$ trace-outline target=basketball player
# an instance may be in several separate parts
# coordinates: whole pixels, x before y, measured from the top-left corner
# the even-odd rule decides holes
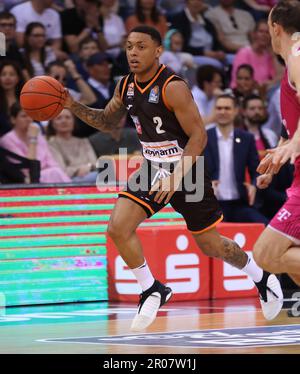
[[[270,12],[268,23],[274,52],[284,59],[286,66],[286,71],[281,83],[281,110],[284,127],[283,136],[280,141],[280,145],[269,153],[261,162],[258,168],[260,175],[257,181],[258,187],[266,188],[272,180],[272,176],[278,172],[283,164],[290,159],[295,166],[294,179],[291,188],[287,191],[288,199],[280,210],[260,236],[254,248],[254,258],[260,266],[268,271],[276,273],[288,273],[295,283],[300,285],[300,156],[300,38],[300,3],[296,1],[280,1]]]
[[[121,79],[117,86],[113,97],[104,110],[91,109],[75,101],[69,96],[66,106],[77,116],[88,124],[102,131],[112,131],[127,110],[134,121],[143,148],[144,162],[141,168],[141,177],[145,181],[148,176],[153,177],[146,182],[146,189],[141,188],[137,191],[132,188],[130,178],[126,190],[119,193],[119,198],[112,213],[108,228],[108,233],[116,245],[122,257],[134,274],[143,291],[140,297],[139,308],[131,326],[132,331],[141,331],[153,322],[159,308],[169,300],[173,291],[154,278],[145,260],[136,229],[143,221],[163,208],[169,201],[175,210],[183,215],[189,229],[199,247],[206,255],[218,258],[242,270],[252,278],[256,285],[260,294],[263,313],[267,319],[274,319],[282,307],[282,293],[280,285],[275,275],[263,271],[234,241],[220,236],[215,227],[222,219],[222,214],[212,188],[208,175],[204,172],[204,198],[197,202],[187,202],[185,180],[190,173],[195,176],[197,157],[202,154],[206,144],[207,135],[201,118],[189,89],[185,82],[165,66],[160,64],[159,60],[162,50],[160,34],[153,28],[146,26],[141,26],[132,30],[127,38],[126,51],[131,73]],[[193,159],[191,163],[184,161]],[[169,164],[176,165],[170,168]],[[180,183],[183,187],[179,189]]]

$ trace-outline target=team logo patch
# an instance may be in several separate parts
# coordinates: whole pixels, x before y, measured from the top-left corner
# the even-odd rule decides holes
[[[127,91],[127,97],[133,97],[134,95],[134,83],[130,83],[128,86]]]
[[[154,333],[134,334],[111,336],[101,336],[46,339],[38,341],[49,342],[58,342],[105,345],[126,345],[149,346],[187,347],[200,348],[237,348],[250,347],[273,346],[277,346],[300,345],[300,325],[281,325],[222,329],[185,331],[181,331],[166,333]]]
[[[152,103],[156,103],[156,105],[159,101],[159,86],[157,85],[153,87],[150,92],[148,102]]]

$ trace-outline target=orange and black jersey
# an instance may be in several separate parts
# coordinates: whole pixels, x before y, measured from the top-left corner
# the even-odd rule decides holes
[[[134,123],[143,148],[144,157],[151,161],[158,162],[170,162],[177,161],[181,158],[184,148],[188,142],[188,138],[172,110],[168,105],[165,98],[165,90],[168,83],[173,80],[181,80],[183,79],[175,75],[173,71],[162,64],[153,78],[149,82],[143,83],[137,82],[135,75],[132,73],[122,78],[120,85],[120,93],[122,100],[128,111]],[[178,91],[178,95],[182,94]]]

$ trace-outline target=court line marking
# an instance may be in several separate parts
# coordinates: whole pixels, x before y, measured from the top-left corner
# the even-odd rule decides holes
[[[57,340],[41,339],[35,340],[36,342],[49,343],[81,344],[105,346],[105,344],[109,345],[118,346],[151,347],[179,348],[206,349],[220,349],[229,348],[233,349],[248,348],[278,347],[291,346],[299,346],[300,344],[291,343],[293,344],[279,344],[257,345],[253,346],[249,345],[231,347],[227,346],[219,347],[207,346],[203,347],[195,346],[160,345],[152,344],[154,345],[132,344],[123,344],[104,342],[105,343],[83,342],[78,342],[62,341],[62,339],[78,339],[101,338],[109,338],[106,336],[90,336],[86,337],[80,337],[58,338],[51,338],[54,339],[59,339]],[[111,336],[112,338],[116,337],[120,337],[146,335],[158,335],[178,333],[185,333],[199,331],[203,331],[207,332],[216,330],[221,332],[225,330],[250,329],[254,328],[275,327],[279,327],[300,326],[300,324],[290,324],[284,325],[279,325],[252,326],[242,327],[233,327],[223,328],[219,330],[217,329],[188,330],[160,332],[149,333],[127,334],[120,334]]]

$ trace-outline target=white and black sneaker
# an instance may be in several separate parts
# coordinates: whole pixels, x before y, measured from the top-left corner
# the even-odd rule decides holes
[[[159,308],[163,305],[169,300],[172,295],[172,290],[168,287],[161,283],[156,279],[152,286],[147,290],[140,294],[140,300],[138,306],[138,310],[132,322],[131,327],[131,331],[139,331],[143,330],[149,326],[155,319]]]
[[[275,274],[269,273],[265,271],[263,273],[263,277],[261,281],[255,284],[258,289],[259,293],[261,306],[264,317],[268,320],[272,320],[278,315],[281,310],[283,306],[283,294],[280,283],[278,279]]]

